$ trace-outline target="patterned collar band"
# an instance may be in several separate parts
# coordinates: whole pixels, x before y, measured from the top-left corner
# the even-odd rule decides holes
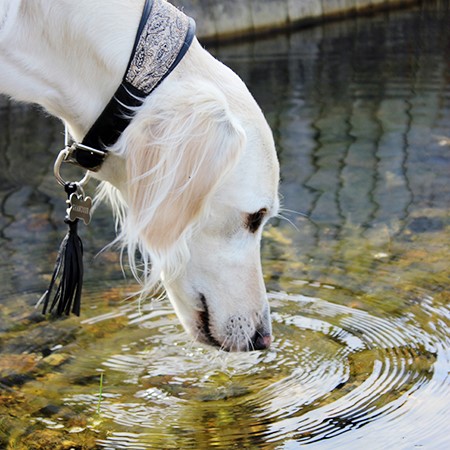
[[[131,121],[134,110],[141,106],[147,96],[169,75],[186,53],[195,35],[195,22],[165,0],[146,0],[129,63],[121,84],[108,104],[84,138],[81,144],[74,143],[68,161],[92,171],[99,170],[107,154],[106,148],[114,144]]]

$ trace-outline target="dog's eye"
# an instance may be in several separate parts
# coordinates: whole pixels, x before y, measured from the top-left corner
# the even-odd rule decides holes
[[[261,225],[263,219],[267,212],[267,208],[263,208],[258,211],[258,212],[250,214],[247,217],[246,223],[246,227],[251,233],[255,233]]]

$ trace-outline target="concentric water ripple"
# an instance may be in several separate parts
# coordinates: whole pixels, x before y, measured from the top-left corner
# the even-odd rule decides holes
[[[419,422],[402,419],[404,415],[418,412],[424,406],[438,399],[443,411],[437,416],[444,417],[449,408],[449,396],[448,375],[443,367],[449,368],[448,356],[436,339],[429,336],[422,330],[403,321],[379,319],[361,311],[298,296],[289,299],[305,304],[301,314],[321,316],[330,326],[325,332],[327,338],[341,341],[343,348],[336,356],[338,362],[347,365],[349,377],[336,387],[334,392],[329,391],[334,401],[323,398],[312,411],[283,418],[276,423],[275,436],[292,432],[292,442],[311,442],[320,441],[376,422],[376,438],[371,444],[371,448],[379,448],[392,443],[392,432],[383,442],[383,427],[396,422],[398,443],[417,443],[426,439],[424,433],[437,432],[436,423],[429,423],[425,413]],[[287,317],[284,322],[301,327],[309,326],[306,321],[296,317]],[[347,442],[344,438],[338,441],[333,440],[333,449],[341,442],[344,448]],[[365,427],[363,437],[369,442],[369,431]],[[311,373],[311,378],[316,380],[318,373]],[[401,428],[408,423],[408,433]],[[448,425],[443,422],[441,426],[448,430]],[[417,403],[425,403],[417,410]],[[410,430],[413,423],[418,429]],[[286,298],[278,294],[274,298]],[[317,319],[312,319],[312,324],[317,323]]]
[[[102,361],[99,368],[105,372],[105,380],[114,379],[115,386],[123,385],[109,394],[107,384],[101,402],[101,420],[114,422],[114,433],[98,442],[103,448],[228,448],[237,445],[243,448],[297,448],[301,443],[328,448],[332,437],[332,448],[345,448],[361,439],[380,449],[392,444],[395,435],[399,446],[433,441],[434,449],[444,439],[450,405],[450,392],[448,380],[449,356],[439,329],[431,336],[407,319],[382,319],[361,311],[314,298],[273,293],[271,297],[276,338],[273,348],[267,352],[228,354],[196,347],[173,321],[170,309],[148,312],[138,324],[152,337],[122,346],[121,351]],[[81,404],[94,411],[98,402],[98,395],[73,395],[65,400],[70,404]],[[449,311],[441,311],[443,326]],[[138,319],[127,311],[132,322]],[[429,304],[430,314],[437,311]]]

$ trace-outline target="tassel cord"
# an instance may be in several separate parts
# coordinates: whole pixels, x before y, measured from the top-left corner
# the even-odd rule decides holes
[[[68,226],[68,231],[60,246],[53,273],[49,286],[44,296],[43,314],[46,314],[52,292],[57,284],[56,291],[48,311],[59,317],[64,314],[69,315],[71,312],[79,316],[80,312],[82,285],[84,272],[83,267],[83,245],[78,233],[78,225],[79,219],[71,220],[67,216],[64,221]],[[68,196],[77,191],[77,183],[66,183],[65,190]]]

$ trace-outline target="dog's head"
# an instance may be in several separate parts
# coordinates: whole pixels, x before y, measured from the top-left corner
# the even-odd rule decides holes
[[[231,351],[267,348],[271,341],[270,315],[260,262],[260,244],[262,229],[266,221],[277,213],[279,170],[272,135],[263,115],[242,82],[232,79],[236,86],[220,89],[213,83],[206,81],[164,83],[145,101],[119,142],[127,164],[126,180],[120,188],[125,198],[127,210],[121,236],[133,257],[137,249],[144,257],[144,289],[152,286],[160,276],[180,320],[188,332],[197,340]]]

